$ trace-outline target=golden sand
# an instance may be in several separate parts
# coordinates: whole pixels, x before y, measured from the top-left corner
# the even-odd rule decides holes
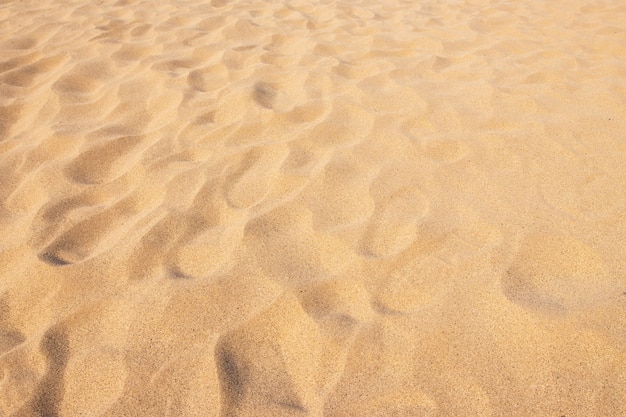
[[[626,3],[620,0],[346,0],[228,1],[0,0],[0,417],[192,416],[223,417],[267,416],[384,417],[413,416],[626,416]]]

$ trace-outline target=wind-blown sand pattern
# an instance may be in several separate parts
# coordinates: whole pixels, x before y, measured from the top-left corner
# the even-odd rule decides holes
[[[626,4],[618,0],[473,0],[101,1],[0,0],[0,416],[273,416],[626,416]]]

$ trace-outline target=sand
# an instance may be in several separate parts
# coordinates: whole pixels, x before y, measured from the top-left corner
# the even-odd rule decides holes
[[[324,416],[328,417],[459,416],[625,416],[626,405],[626,4],[620,0],[346,0],[228,1],[0,0],[0,417],[117,416]]]

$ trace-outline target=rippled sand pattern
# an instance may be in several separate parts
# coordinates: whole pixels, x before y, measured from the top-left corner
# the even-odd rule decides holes
[[[0,417],[109,416],[330,416],[626,416],[626,4],[618,0],[473,0],[101,1],[0,0]]]

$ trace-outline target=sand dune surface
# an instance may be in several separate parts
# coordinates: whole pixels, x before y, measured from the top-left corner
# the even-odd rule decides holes
[[[317,417],[502,416],[624,416],[626,409],[626,3],[618,0],[394,0],[244,1],[222,0],[0,0],[0,417],[116,416]]]

